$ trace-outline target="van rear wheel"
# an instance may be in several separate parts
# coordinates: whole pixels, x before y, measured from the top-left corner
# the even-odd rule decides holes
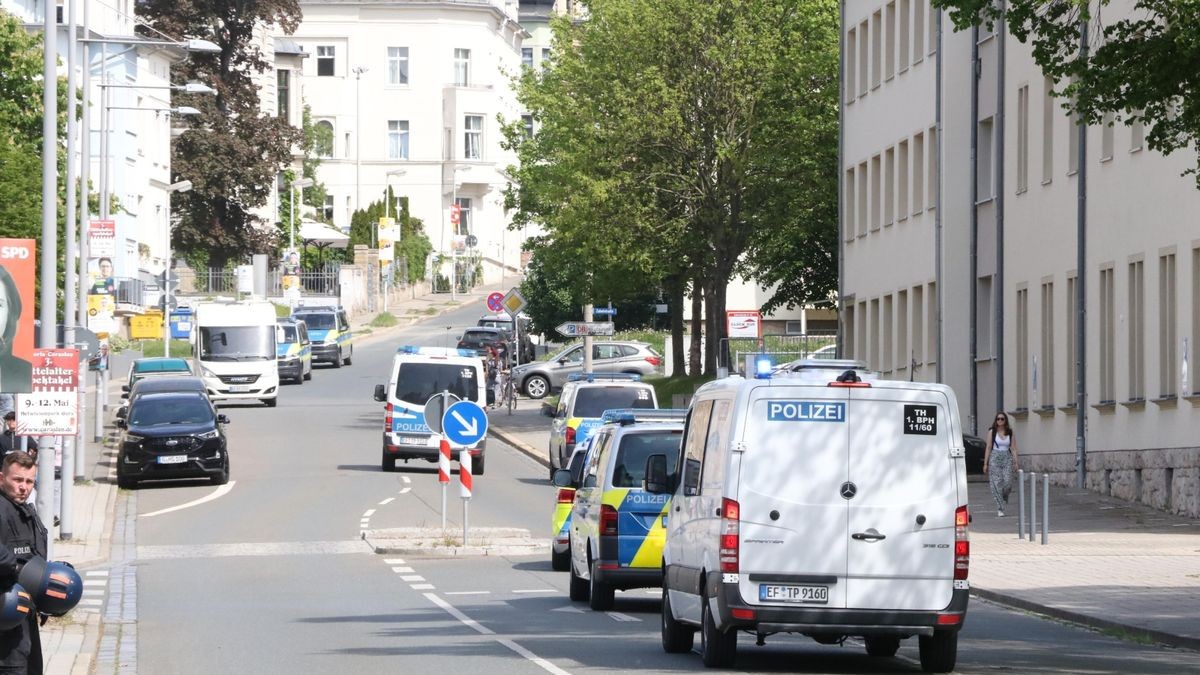
[[[949,631],[937,631],[930,637],[920,636],[919,641],[919,651],[922,668],[925,672],[936,672],[941,673],[953,671],[956,663],[957,647],[957,632]]]
[[[577,575],[573,561],[569,559],[568,564],[570,569],[569,596],[572,601],[587,601],[589,598],[589,588],[588,581],[583,579]]]
[[[664,587],[662,593],[661,622],[661,635],[663,650],[668,653],[686,653],[692,649],[695,630],[675,620],[671,608],[668,590]]]
[[[598,611],[607,611],[612,609],[615,601],[615,590],[613,586],[599,581],[598,579],[599,561],[592,561],[590,571],[589,604],[592,609]]]
[[[893,657],[898,651],[900,644],[900,638],[892,636],[866,636],[864,639],[867,654],[873,657],[884,658]]]
[[[736,646],[737,634],[736,630],[719,631],[711,612],[709,598],[704,595],[702,603],[701,654],[704,665],[710,668],[727,668],[732,667],[736,658]]]

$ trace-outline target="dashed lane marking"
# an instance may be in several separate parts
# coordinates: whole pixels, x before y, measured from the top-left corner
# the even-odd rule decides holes
[[[398,567],[392,567],[393,572],[400,574],[410,574],[414,573],[413,567],[403,566]]]
[[[411,491],[411,487],[404,487],[406,488],[402,488],[399,492],[401,495],[409,493]]]
[[[364,512],[362,518],[364,519],[368,519],[372,516],[373,516],[376,511],[375,509],[368,509],[368,510]]]
[[[463,596],[474,595],[487,595],[491,593],[491,591],[455,591],[451,592],[445,592],[445,595]]]
[[[605,612],[609,617],[619,622],[640,622],[642,619],[618,612],[610,611],[609,612]]]
[[[403,482],[407,484],[411,483],[411,477],[407,476],[402,476],[401,478]]]
[[[495,636],[495,632],[483,626],[466,615],[435,593],[424,593],[426,598],[459,621],[482,635]],[[556,675],[569,675],[568,671],[563,670],[545,659],[539,657],[510,639],[495,637],[496,641],[512,651],[545,670]]]
[[[383,560],[384,563],[388,565],[401,565],[405,564],[405,560],[398,558],[388,558]]]
[[[379,502],[379,506],[383,506],[388,504],[394,501],[395,497],[389,497]]]
[[[423,584],[412,584],[411,587],[414,590],[433,590],[435,589],[434,585],[425,583]]]
[[[402,581],[411,583],[414,582],[425,582],[424,576],[412,574],[414,575],[402,575],[401,578]]]

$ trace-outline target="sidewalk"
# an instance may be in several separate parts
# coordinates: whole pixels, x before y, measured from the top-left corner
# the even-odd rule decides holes
[[[66,616],[49,620],[40,630],[46,675],[90,675],[97,657],[102,630],[101,619],[108,592],[108,567],[117,504],[120,494],[109,474],[115,460],[116,450],[90,441],[91,433],[85,433],[87,458],[90,466],[86,481],[74,484],[72,512],[72,537],[69,541],[56,538],[52,544],[52,558],[69,562],[77,568],[84,580],[84,596],[79,605]],[[396,326],[383,328],[371,327],[370,323],[378,313],[365,313],[350,321],[358,341],[369,342],[383,338],[395,330],[471,303],[478,303],[493,291],[505,292],[519,283],[519,279],[507,278],[502,284],[478,288],[465,294],[460,293],[452,300],[449,293],[424,294],[392,301],[387,310],[398,319]],[[124,381],[124,370],[114,370],[109,381],[109,401],[108,422],[120,401],[120,388]],[[92,430],[94,389],[89,385],[86,430]],[[115,429],[106,423],[106,437]],[[50,536],[58,537],[57,527]]]
[[[1164,513],[1141,505],[1070,488],[1050,487],[1050,523],[1047,545],[1040,545],[1041,483],[1038,487],[1038,533],[1033,542],[1017,539],[1017,495],[1014,488],[1006,518],[999,518],[986,483],[973,476],[968,488],[972,514],[970,582],[976,597],[1088,626],[1127,639],[1146,640],[1177,647],[1200,650],[1200,521]],[[549,418],[540,415],[540,401],[521,399],[512,417],[501,411],[489,415],[490,433],[548,466]]]

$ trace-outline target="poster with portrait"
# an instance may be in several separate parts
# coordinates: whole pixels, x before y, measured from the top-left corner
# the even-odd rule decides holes
[[[36,241],[32,239],[0,239],[0,393],[28,393],[32,391],[32,368],[31,363],[34,339]]]
[[[116,295],[113,260],[109,257],[90,258],[88,265],[89,283],[89,295]]]

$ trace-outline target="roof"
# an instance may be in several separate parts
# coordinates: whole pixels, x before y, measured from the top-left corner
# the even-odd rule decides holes
[[[161,376],[163,377],[144,378],[135,383],[133,391],[140,394],[151,392],[196,391],[205,392],[206,388],[201,378],[194,376]]]
[[[304,59],[310,55],[298,43],[290,39],[282,37],[276,37],[274,40],[274,51],[276,54],[293,55],[297,55]]]

